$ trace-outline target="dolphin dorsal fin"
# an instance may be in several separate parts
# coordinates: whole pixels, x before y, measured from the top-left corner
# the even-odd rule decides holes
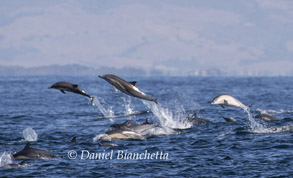
[[[30,142],[28,142],[24,148],[23,150],[26,150],[30,148]]]
[[[76,84],[71,85],[75,88],[78,88],[78,85]]]
[[[144,123],[145,124],[149,124],[148,119],[147,117]]]
[[[71,143],[76,143],[77,141],[76,136],[74,136],[71,141]]]
[[[64,94],[65,94],[65,91],[63,90],[59,90]]]
[[[128,120],[125,122],[125,126],[129,126],[132,125],[132,120]]]
[[[197,113],[195,112],[192,116],[192,118],[197,118]]]
[[[135,81],[130,81],[132,82],[127,82],[133,85],[134,86],[135,86],[137,82]]]

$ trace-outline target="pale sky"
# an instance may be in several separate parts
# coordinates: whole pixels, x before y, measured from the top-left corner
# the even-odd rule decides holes
[[[143,0],[58,0],[0,0],[0,65],[16,65],[28,67],[56,64],[79,64],[97,68],[103,66],[120,68],[125,67],[138,67],[148,70],[153,68],[163,70],[186,70],[219,69],[223,71],[264,71],[277,74],[293,73],[293,0]]]

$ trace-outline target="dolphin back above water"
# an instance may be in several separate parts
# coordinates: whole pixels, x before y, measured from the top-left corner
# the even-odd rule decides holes
[[[140,124],[133,124],[131,120],[125,121],[124,123],[120,124],[115,124],[111,125],[111,128],[118,129],[125,129],[131,131],[133,131],[140,134],[145,131],[156,127],[159,125],[155,124],[151,124],[147,121],[149,120],[147,118],[146,121],[144,123]]]
[[[83,95],[89,98],[90,98],[91,102],[93,101],[94,97],[89,95],[83,90],[79,88],[77,84],[73,84],[68,82],[61,81],[63,82],[58,82],[47,88],[50,89],[55,89],[59,90],[63,93],[65,94],[65,91],[68,91],[74,93]]]
[[[24,148],[24,149],[12,155],[16,159],[28,160],[29,159],[44,159],[57,158],[56,156],[51,153],[47,151],[35,148],[30,147],[30,143],[28,142]]]
[[[267,121],[276,120],[277,120],[277,118],[268,114],[259,114],[255,116],[255,118],[259,118]]]
[[[2,168],[19,168],[23,167],[24,164],[26,160],[21,161],[20,163],[16,164],[7,164],[1,167]]]
[[[244,109],[250,108],[239,101],[239,100],[235,98],[230,95],[224,94],[225,95],[220,95],[215,97],[212,102],[211,104],[213,105],[217,105],[215,104],[222,106],[224,109],[224,106],[238,107]]]
[[[154,128],[158,126],[157,124],[152,124],[148,123],[147,118],[146,121],[144,123],[140,124],[133,124],[131,120],[120,124],[114,124],[109,127],[111,127],[109,131],[108,131],[104,134],[100,135],[99,140],[103,140],[110,141],[116,140],[129,139],[144,140],[145,138],[142,134],[143,132]]]
[[[214,123],[211,121],[206,119],[200,118],[197,116],[197,113],[195,113],[191,116],[187,116],[183,121],[184,122],[189,122],[193,124],[191,125],[198,125],[204,123]]]
[[[115,88],[116,88],[122,92],[128,95],[142,99],[155,102],[157,104],[158,104],[157,99],[152,98],[148,96],[137,88],[135,85],[136,83],[135,81],[131,82],[128,82],[121,78],[115,75],[111,74],[107,74],[102,76],[99,75],[99,77],[105,80],[111,84]]]

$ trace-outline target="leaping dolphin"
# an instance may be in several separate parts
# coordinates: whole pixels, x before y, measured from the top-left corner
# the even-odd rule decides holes
[[[58,82],[54,84],[50,87],[47,88],[50,89],[55,89],[59,90],[63,93],[65,94],[65,91],[67,91],[83,95],[89,98],[90,98],[91,102],[93,102],[94,97],[89,95],[83,90],[79,88],[77,84],[73,84],[68,82],[61,81],[63,82]]]
[[[112,86],[113,84],[114,89],[116,88],[120,90],[122,92],[128,95],[139,98],[146,100],[156,102],[154,103],[158,104],[157,99],[154,99],[148,96],[137,88],[136,86],[135,88],[136,81],[130,82],[128,82],[121,78],[115,75],[111,74],[107,74],[102,76],[99,75],[99,77],[105,80],[111,84]]]
[[[218,104],[219,105],[224,108],[224,106],[239,107],[243,109],[245,109],[249,108],[249,107],[245,105],[235,98],[230,95],[224,94],[225,95],[220,95],[215,97],[212,102],[211,104],[214,105]]]
[[[28,142],[24,148],[24,149],[12,155],[16,159],[26,160],[31,159],[44,159],[57,158],[57,156],[56,156],[51,153],[47,151],[35,148],[30,147],[30,142]]]

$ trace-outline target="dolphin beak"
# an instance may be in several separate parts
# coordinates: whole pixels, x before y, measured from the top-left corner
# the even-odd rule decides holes
[[[102,78],[103,80],[104,78],[104,76],[98,75],[98,77]]]

